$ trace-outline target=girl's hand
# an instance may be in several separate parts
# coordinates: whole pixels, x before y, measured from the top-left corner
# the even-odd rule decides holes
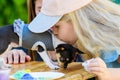
[[[88,65],[89,72],[90,72],[97,75],[98,79],[99,80],[112,80],[112,76],[109,71],[107,67],[106,66],[106,65],[102,59],[100,58],[94,58],[93,61],[92,59]]]
[[[4,57],[5,61],[10,64],[12,64],[25,63],[26,61],[30,61],[31,59],[29,55],[25,55],[27,54],[22,50],[12,49],[14,50],[10,50]]]

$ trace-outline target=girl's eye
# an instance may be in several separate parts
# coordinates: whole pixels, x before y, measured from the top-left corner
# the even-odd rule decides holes
[[[57,25],[53,26],[56,28],[59,28],[59,26]]]
[[[41,11],[41,7],[39,7],[36,9],[40,12]]]
[[[39,11],[40,13],[40,10]]]
[[[38,9],[39,13],[41,10],[42,9]]]

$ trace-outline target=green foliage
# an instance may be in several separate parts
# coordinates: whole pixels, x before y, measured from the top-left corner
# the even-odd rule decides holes
[[[26,1],[28,0],[0,0],[0,26],[7,25],[7,24],[11,24],[15,21],[14,20],[19,18],[22,19],[26,24],[27,22],[27,5]]]

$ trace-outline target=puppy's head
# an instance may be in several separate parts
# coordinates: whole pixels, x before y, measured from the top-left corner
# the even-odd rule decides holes
[[[18,44],[19,40],[19,38],[17,34],[15,33],[14,32],[13,25],[7,25],[0,28],[0,53],[1,55],[4,51],[5,53],[5,51],[8,47],[8,45],[12,42],[14,42]]]
[[[69,44],[61,44],[57,46],[56,49],[56,53],[58,53],[60,54],[57,54],[58,60],[59,62],[60,60],[59,64],[60,62],[60,65],[64,67],[65,68],[67,68],[67,65],[73,61],[75,60],[76,54],[80,52],[81,53],[83,53],[76,48]],[[61,63],[61,62],[62,62],[63,63]]]

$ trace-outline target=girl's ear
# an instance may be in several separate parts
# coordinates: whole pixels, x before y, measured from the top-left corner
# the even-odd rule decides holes
[[[54,26],[51,28],[51,29],[54,35],[55,33],[55,35],[58,34],[58,28]]]

